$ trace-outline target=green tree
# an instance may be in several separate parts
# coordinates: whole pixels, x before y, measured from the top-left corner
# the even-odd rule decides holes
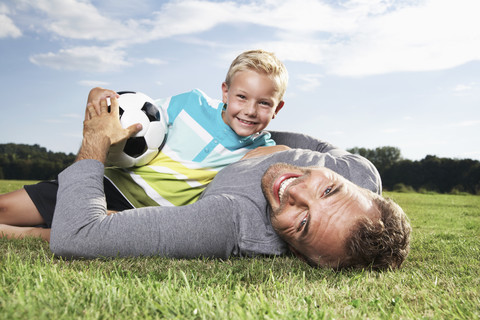
[[[362,155],[373,163],[379,171],[381,175],[389,168],[396,163],[401,160],[401,152],[399,148],[390,146],[386,146],[382,147],[378,147],[374,149],[369,149],[356,147],[347,150],[350,152],[356,154]]]

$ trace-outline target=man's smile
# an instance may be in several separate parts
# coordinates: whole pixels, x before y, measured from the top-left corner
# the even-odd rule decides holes
[[[286,173],[288,174],[284,174],[277,178],[273,186],[273,194],[279,204],[280,204],[285,191],[291,183],[297,179],[300,175],[301,174],[295,173]]]

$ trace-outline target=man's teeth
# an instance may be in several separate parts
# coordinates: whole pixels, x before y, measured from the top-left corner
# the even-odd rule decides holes
[[[281,200],[285,191],[289,185],[291,183],[298,178],[294,177],[292,177],[287,179],[282,182],[278,193],[280,201]]]

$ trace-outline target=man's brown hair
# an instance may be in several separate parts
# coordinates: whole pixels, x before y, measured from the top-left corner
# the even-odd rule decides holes
[[[373,200],[381,214],[381,218],[375,222],[367,218],[363,218],[358,221],[352,229],[350,236],[346,240],[345,246],[347,257],[343,261],[340,267],[355,268],[371,268],[377,270],[390,269],[388,268],[396,269],[400,267],[408,255],[410,247],[409,245],[410,241],[411,226],[405,213],[400,206],[390,199],[375,195]]]

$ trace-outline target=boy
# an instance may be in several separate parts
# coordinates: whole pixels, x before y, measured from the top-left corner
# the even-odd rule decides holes
[[[222,87],[222,101],[214,101],[198,89],[166,99],[156,101],[166,108],[169,126],[169,132],[166,143],[159,155],[146,166],[128,169],[112,168],[105,168],[105,193],[107,197],[107,207],[113,211],[149,206],[180,206],[195,202],[208,183],[213,179],[217,172],[229,164],[239,160],[249,151],[260,146],[270,146],[275,144],[268,133],[262,131],[282,108],[284,103],[282,99],[286,89],[288,76],[285,66],[271,53],[260,50],[243,52],[232,62]],[[51,225],[58,186],[56,182],[45,182],[0,196],[0,232],[7,236],[22,237],[26,235],[38,236],[48,241],[49,237],[49,229],[15,227],[20,226]],[[113,91],[96,88],[89,93],[88,104],[93,105],[98,112],[100,105],[106,103],[105,98],[114,94]]]

